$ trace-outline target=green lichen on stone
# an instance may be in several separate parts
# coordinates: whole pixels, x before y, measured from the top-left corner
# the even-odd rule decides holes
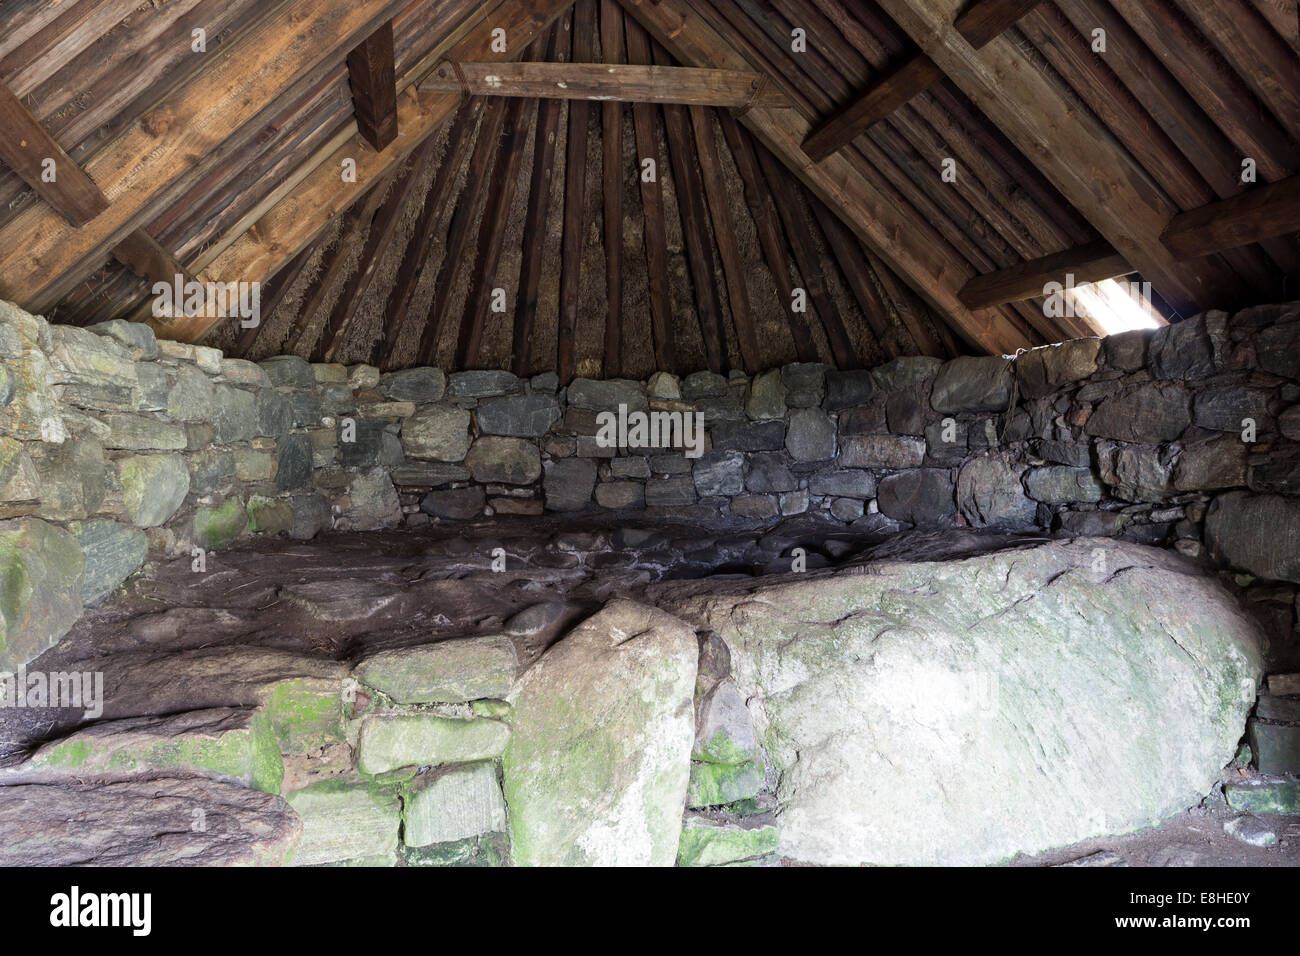
[[[269,498],[255,495],[250,497],[247,507],[248,519],[248,531],[255,533],[286,533],[293,527],[294,517],[292,503],[286,499]]]
[[[282,753],[297,753],[338,742],[344,738],[342,696],[337,682],[314,678],[300,678],[281,682],[275,686],[266,703],[266,711]]]
[[[505,833],[499,832],[457,841],[420,847],[403,847],[402,854],[407,866],[434,867],[504,867],[510,865],[509,839]]]
[[[1234,810],[1259,814],[1300,814],[1300,782],[1288,780],[1274,780],[1253,784],[1227,784],[1224,788],[1224,793],[1230,807]]]
[[[754,760],[742,764],[734,765],[716,763],[692,762],[688,792],[687,806],[693,808],[711,807],[731,803],[756,796],[763,784],[763,772],[761,766]]]
[[[205,549],[223,549],[234,543],[245,531],[248,525],[248,516],[242,501],[237,498],[231,498],[219,507],[199,509],[194,518],[194,536],[197,543]]]
[[[780,833],[775,826],[769,825],[748,828],[731,824],[719,823],[702,818],[688,818],[683,825],[678,852],[677,862],[679,866],[714,866],[752,860],[777,851]]]
[[[61,767],[80,767],[85,763],[91,751],[89,742],[83,739],[75,739],[55,745],[48,753],[48,760],[51,765]]]
[[[471,710],[475,715],[508,722],[512,714],[512,709],[509,703],[503,700],[489,699],[471,701]]]

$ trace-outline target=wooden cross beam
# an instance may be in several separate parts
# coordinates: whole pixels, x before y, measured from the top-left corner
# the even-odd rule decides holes
[[[716,70],[654,65],[518,62],[502,64],[482,63],[440,63],[419,86],[421,93],[461,93],[476,95],[669,104],[739,108],[751,105],[778,107],[790,105],[781,90],[766,84],[760,74],[746,71]]]
[[[1179,260],[1196,258],[1300,230],[1300,175],[1293,176],[1175,216],[1161,235],[1163,244]]]
[[[943,78],[943,72],[925,53],[918,51],[814,129],[804,141],[803,149],[816,163],[842,148],[864,131]],[[973,47],[980,50],[1038,5],[1041,0],[977,0],[954,24],[956,30]]]
[[[359,134],[377,151],[382,151],[396,138],[398,131],[393,25],[390,19],[347,55],[347,66]]]
[[[1066,274],[1073,275],[1076,282],[1093,282],[1128,274],[1134,271],[1123,256],[1116,252],[1109,242],[1103,239],[1024,262],[1008,268],[974,277],[962,287],[958,295],[966,307],[974,309],[985,308],[1044,295],[1044,285],[1051,281],[1064,282]]]

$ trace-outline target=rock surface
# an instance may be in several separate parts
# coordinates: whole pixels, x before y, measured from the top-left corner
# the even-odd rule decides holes
[[[671,865],[676,857],[688,779],[694,724],[691,704],[698,650],[693,630],[659,610],[616,599],[557,643],[521,678],[512,694],[515,711],[513,733],[504,757],[505,786],[515,862],[524,865]]]
[[[1199,802],[1233,756],[1260,674],[1258,631],[1220,587],[1162,551],[1099,539],[1076,539],[946,560],[894,560],[873,564],[867,574],[840,572],[798,582],[730,586],[660,585],[660,603],[698,626],[715,630],[731,647],[735,681],[750,699],[763,745],[778,773],[782,853],[796,860],[827,864],[988,864],[1095,836],[1128,832],[1152,825]]]

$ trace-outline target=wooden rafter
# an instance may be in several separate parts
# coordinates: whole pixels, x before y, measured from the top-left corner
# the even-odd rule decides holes
[[[705,191],[727,292],[727,297],[743,366],[750,375],[762,370],[761,354],[753,325],[743,259],[737,243],[733,214],[725,185],[711,111],[700,107],[691,107],[690,114]]]
[[[620,101],[607,101],[601,106],[602,147],[603,235],[606,260],[606,301],[603,374],[608,378],[620,377],[622,364],[622,316],[623,294],[622,270],[623,234],[623,186],[626,173],[623,156],[623,107]],[[602,61],[606,64],[621,64],[625,58],[624,21],[623,13],[614,0],[600,0],[600,38]]]
[[[557,148],[558,131],[563,103],[557,100],[543,100],[538,103],[529,196],[525,213],[524,236],[540,236],[545,234],[545,226],[550,203]],[[541,275],[547,244],[540,242],[524,242],[514,317],[512,344],[514,373],[521,376],[529,374],[533,331],[535,327]],[[568,57],[570,46],[571,15],[567,15],[553,28],[548,46],[548,59],[555,61]]]
[[[671,293],[668,278],[666,226],[659,172],[662,165],[655,122],[657,107],[646,102],[632,105],[637,157],[637,174],[639,178],[644,221],[643,236],[647,265],[653,347],[656,369],[676,372],[676,351],[673,337]],[[628,60],[634,64],[650,64],[650,44],[648,35],[632,18],[626,18],[626,40]],[[648,159],[653,161],[655,175],[648,177],[644,165]]]
[[[940,80],[944,72],[924,53],[917,51],[814,129],[804,141],[803,148],[809,157],[818,162],[842,148],[864,131]],[[1038,4],[1041,0],[977,0],[954,22],[955,29],[972,47],[979,49],[1006,30]]]
[[[38,206],[24,210],[0,230],[0,295],[28,304],[38,301],[43,289],[60,281],[68,273],[93,267],[122,237],[140,227],[172,196],[176,181],[194,173],[196,155],[204,165],[238,152],[258,129],[256,120],[274,108],[276,99],[323,68],[393,15],[402,0],[365,0],[343,5],[324,0],[291,0],[248,33],[236,52],[214,52],[211,64],[167,99],[155,118],[130,128],[88,160],[84,170],[113,201],[107,209],[81,228],[73,228],[51,211]],[[249,69],[249,61],[264,64],[258,69]]]
[[[346,59],[358,132],[376,151],[382,151],[396,138],[398,131],[393,26],[391,19],[350,51]]]
[[[402,257],[384,311],[384,328],[375,343],[372,361],[377,364],[386,361],[392,354],[399,337],[408,324],[409,311],[425,265],[429,262],[432,243],[451,213],[449,208],[458,176],[471,147],[485,101],[475,98],[462,106],[449,132],[442,161],[427,193]]]
[[[278,270],[317,235],[330,218],[353,203],[379,177],[386,173],[455,112],[463,101],[459,94],[398,95],[399,136],[389,148],[378,154],[354,138],[316,159],[258,220],[258,229],[238,233],[223,244],[221,253],[208,264],[201,279],[209,275],[227,281],[263,281]],[[398,79],[399,94],[419,81],[441,60],[474,61],[511,60],[521,55],[533,39],[571,6],[572,0],[502,0],[491,12],[491,16],[474,15],[467,18]],[[342,182],[338,173],[342,160],[350,158],[356,162],[356,182]],[[508,40],[506,52],[493,51],[493,30],[504,30]],[[193,341],[205,334],[210,325],[182,330],[186,341]]]
[[[1192,268],[1179,264],[1160,242],[1159,234],[1177,210],[1127,151],[1122,149],[1094,115],[1076,110],[1058,79],[1040,70],[1011,40],[1000,36],[978,51],[957,34],[952,24],[955,0],[880,0],[881,5],[1024,154],[1034,161],[1054,185],[1177,310],[1191,313],[1204,304],[1229,302],[1236,280],[1223,264],[1207,261]],[[1044,117],[1062,117],[1060,122],[1045,122]]]
[[[561,384],[568,384],[576,374],[577,356],[577,323],[580,306],[582,253],[586,233],[587,153],[590,113],[590,102],[575,99],[568,104],[563,220],[561,252],[558,323],[556,341],[556,368]],[[593,0],[580,0],[574,9],[572,59],[578,63],[589,63],[595,58],[595,9]]]
[[[942,244],[930,240],[927,231],[899,201],[864,177],[859,167],[838,153],[821,164],[811,164],[800,147],[809,127],[808,121],[794,110],[747,110],[741,120],[757,137],[884,260],[913,286],[935,309],[957,325],[965,339],[975,347],[989,352],[1008,352],[1030,344],[1030,340],[1002,314],[989,310],[977,314],[965,308],[955,294],[974,271]],[[742,55],[685,0],[619,0],[632,17],[642,23],[680,62],[713,68],[751,69]]]

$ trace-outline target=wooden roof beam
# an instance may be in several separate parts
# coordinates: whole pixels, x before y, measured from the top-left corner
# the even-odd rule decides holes
[[[73,227],[85,225],[108,208],[108,200],[98,186],[46,131],[36,118],[6,85],[0,84],[0,158],[9,166]]]
[[[398,132],[397,97],[394,56],[393,24],[390,19],[347,55],[347,65],[355,115],[360,135],[377,151],[383,151],[396,137]]]
[[[752,108],[739,119],[769,149],[864,242],[937,310],[950,318],[970,346],[992,353],[1013,352],[1032,343],[1003,315],[990,309],[975,313],[963,306],[955,293],[973,273],[969,265],[941,242],[932,241],[932,234],[910,208],[895,195],[878,189],[846,156],[836,154],[820,164],[813,164],[800,147],[811,125],[797,110]],[[641,22],[680,62],[720,69],[753,69],[742,54],[685,0],[620,0],[633,19]]]
[[[1161,237],[1166,248],[1179,260],[1197,258],[1274,237],[1300,231],[1300,175],[1294,175],[1278,182],[1258,187],[1247,192],[1182,213],[1173,218]]]
[[[953,14],[961,0],[880,0],[881,7],[925,50],[953,81],[1125,258],[1177,310],[1188,315],[1208,305],[1230,301],[1238,282],[1222,262],[1212,260],[1191,266],[1179,263],[1160,241],[1162,231],[1179,209],[1093,114],[1078,110],[1059,78],[1039,68],[1010,37],[999,36],[977,51],[954,29]]]
[[[803,149],[817,163],[842,148],[863,132],[942,79],[943,71],[924,53],[918,51],[820,124],[804,141]],[[976,49],[983,47],[1039,4],[1040,0],[978,0],[954,22],[956,30]]]
[[[462,93],[515,97],[648,103],[739,108],[751,103],[774,108],[789,104],[781,90],[767,85],[760,74],[748,71],[715,70],[661,65],[524,62],[503,64],[443,62],[418,86],[422,93]]]
[[[1008,268],[977,276],[969,281],[959,292],[960,299],[971,309],[985,308],[1028,299],[1044,295],[1044,284],[1055,281],[1064,283],[1067,274],[1072,275],[1075,282],[1093,282],[1128,274],[1134,271],[1123,256],[1116,252],[1109,242],[1103,239],[1024,262]]]

